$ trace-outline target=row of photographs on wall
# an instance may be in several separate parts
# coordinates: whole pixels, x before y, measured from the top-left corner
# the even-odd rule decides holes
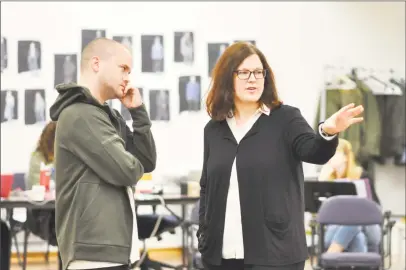
[[[201,111],[201,80],[200,76],[184,76],[179,78],[179,112],[190,111]],[[26,125],[31,125],[41,123],[46,121],[46,91],[43,89],[27,89],[24,93],[25,106],[24,113],[24,121]],[[152,121],[170,121],[170,108],[171,104],[170,97],[170,91],[163,89],[151,89],[148,92],[150,117]],[[15,90],[1,90],[1,123],[8,123],[19,119],[19,91]],[[126,121],[132,120],[128,110],[120,103],[120,112]],[[139,88],[144,101],[147,95],[143,88]],[[112,100],[108,100],[109,105],[114,108]]]
[[[46,109],[45,90],[39,89],[31,89],[25,91],[25,124],[28,125],[38,124],[42,123],[46,121]],[[14,121],[19,119],[19,100],[18,91],[14,90],[1,90],[1,124]]]
[[[141,35],[141,71],[147,73],[160,73],[164,72],[165,63],[164,46],[164,37],[161,35]],[[18,73],[32,72],[41,70],[42,66],[42,55],[41,42],[34,40],[20,40],[18,43]],[[194,36],[193,32],[175,32],[174,39],[174,62],[181,62],[189,64],[193,64],[194,60]],[[229,43],[208,43],[208,77],[219,57],[229,45]],[[106,36],[106,30],[82,30],[82,50],[91,41],[97,38]],[[1,72],[7,69],[10,58],[8,52],[7,41],[7,37],[1,37]],[[113,36],[113,39],[125,45],[133,52],[133,40],[132,36]],[[67,59],[63,61],[73,61],[67,64],[67,68],[71,70],[74,68],[77,69],[77,54],[70,54],[71,60]],[[55,62],[55,73],[60,72],[57,68],[61,69],[64,67],[58,66]],[[255,40],[245,40],[248,42],[255,44]]]

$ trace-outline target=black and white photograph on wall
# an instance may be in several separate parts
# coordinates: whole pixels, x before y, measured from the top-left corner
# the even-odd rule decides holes
[[[15,90],[1,90],[1,123],[8,122],[19,119],[18,118],[18,92]]]
[[[88,44],[93,40],[99,38],[106,37],[106,30],[102,29],[82,29],[82,44],[81,48],[82,52],[83,50],[86,46]]]
[[[45,122],[46,120],[46,111],[45,90],[43,89],[29,89],[25,90],[25,124],[27,125],[31,125]]]
[[[57,54],[56,56],[55,54],[54,64],[55,68],[54,73],[54,84],[55,86],[59,84],[65,83],[76,83],[77,81],[77,55],[75,54]]]
[[[7,68],[8,64],[8,53],[7,40],[6,38],[2,36],[1,39],[1,72]]]
[[[193,64],[194,60],[194,36],[193,32],[175,32],[174,41],[174,61],[177,62],[182,62],[189,65]]]
[[[142,35],[141,38],[142,62],[142,72],[151,72],[156,73],[164,71],[164,43],[162,35]]]
[[[201,107],[201,76],[183,76],[179,78],[179,108],[180,112],[187,111],[200,111]]]
[[[217,62],[217,61],[222,54],[229,45],[228,43],[209,43],[208,46],[208,76],[211,77],[211,74],[212,70]]]
[[[18,73],[26,72],[37,71],[41,69],[41,44],[39,41],[29,40],[20,40],[22,41],[18,41]]]
[[[236,40],[234,41],[235,43],[240,42],[246,42],[250,43],[254,45],[256,45],[256,41],[254,40]]]
[[[113,38],[112,39],[124,45],[125,46],[132,52],[132,46],[133,42],[132,40],[132,36],[113,36]]]
[[[129,121],[132,120],[131,115],[128,109],[120,102],[121,103],[120,106],[121,106],[120,110],[121,114],[123,117],[125,121]],[[142,99],[144,100],[143,88],[138,88],[140,92],[141,96]]]
[[[150,90],[149,92],[150,106],[150,116],[151,120],[156,121],[168,121],[170,120],[170,116],[169,91],[167,90]]]

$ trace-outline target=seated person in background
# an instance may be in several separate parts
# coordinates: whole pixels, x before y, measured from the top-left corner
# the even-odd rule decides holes
[[[27,189],[31,189],[33,185],[39,185],[40,181],[40,175],[41,163],[44,163],[46,165],[52,165],[54,160],[54,142],[55,138],[56,122],[49,122],[44,128],[38,141],[37,147],[31,156],[29,165],[29,169],[27,177]]]
[[[381,233],[379,225],[362,226],[351,226],[331,225],[326,229],[325,242],[325,246],[328,247],[328,252],[341,252],[345,251],[350,252],[366,252],[369,250],[377,250],[381,239]],[[356,164],[351,144],[346,140],[340,138],[335,155],[330,159],[328,163],[323,166],[319,176],[319,181],[329,181],[337,179],[348,179],[355,180],[368,178],[369,180],[373,200],[380,206],[380,202],[375,190],[373,178],[372,180],[362,168]]]
[[[41,162],[48,166],[53,165],[54,159],[54,146],[56,126],[56,122],[49,122],[44,128],[38,141],[37,146],[30,159],[29,168],[27,179],[27,189],[31,189],[33,185],[40,185],[40,178]],[[27,219],[28,227],[32,233],[44,240],[46,240],[51,246],[57,246],[55,230],[55,210],[41,209],[35,209],[27,211]],[[61,262],[59,259],[59,269],[62,269]]]

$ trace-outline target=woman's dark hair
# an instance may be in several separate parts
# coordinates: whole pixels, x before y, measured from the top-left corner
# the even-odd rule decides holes
[[[39,140],[37,146],[36,151],[41,153],[44,157],[47,164],[53,162],[54,156],[54,146],[56,127],[56,122],[51,121],[44,128],[42,132]]]
[[[280,106],[281,102],[278,97],[277,91],[272,70],[262,52],[255,45],[245,42],[237,42],[228,47],[220,57],[212,71],[212,79],[211,88],[206,99],[206,109],[210,117],[215,120],[220,121],[224,120],[228,117],[231,117],[230,112],[235,112],[234,95],[234,80],[235,72],[239,65],[248,57],[254,54],[258,55],[262,63],[263,67],[266,71],[266,75],[264,83],[264,90],[259,102],[267,106],[272,109]]]

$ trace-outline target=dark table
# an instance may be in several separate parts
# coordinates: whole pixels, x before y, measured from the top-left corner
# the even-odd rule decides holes
[[[0,202],[0,208],[7,209],[11,210],[15,208],[38,209],[55,209],[55,200],[31,201],[23,197],[12,197],[8,199],[2,199]],[[181,219],[184,220],[186,216],[186,207],[187,205],[196,203],[199,200],[199,196],[191,196],[175,194],[163,194],[162,197],[164,201],[165,205],[181,205]],[[162,203],[158,196],[151,194],[142,194],[135,196],[135,200],[136,206],[158,206]],[[182,227],[182,261],[183,265],[189,269],[191,269],[191,265],[188,262],[188,255],[186,251],[188,242],[187,234],[184,227]],[[28,237],[26,235],[24,243],[23,270],[26,270],[26,263],[27,239]],[[28,235],[27,230],[24,234]]]
[[[32,209],[55,209],[55,200],[35,201],[30,201],[26,199],[22,198],[9,198],[11,199],[0,200],[0,208],[7,209],[21,208]],[[168,205],[186,205],[196,203],[199,199],[199,197],[183,195],[163,195],[164,202]],[[160,205],[161,203],[157,196],[153,195],[142,195],[142,198],[135,198],[136,206],[146,205],[153,206]]]

